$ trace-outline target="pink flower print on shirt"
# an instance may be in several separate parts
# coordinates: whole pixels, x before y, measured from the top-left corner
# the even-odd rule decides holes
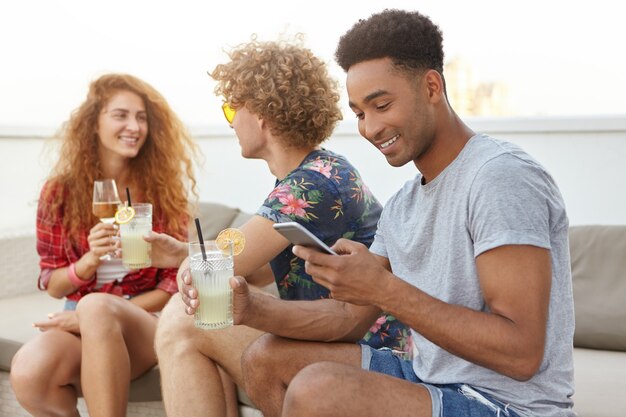
[[[371,191],[367,185],[363,184],[361,184],[361,186],[363,193],[366,197],[366,201],[371,201],[373,197],[373,195]]]
[[[382,325],[386,323],[386,317],[387,316],[383,315],[379,317],[369,330],[371,333],[375,333],[379,331],[382,326]]]
[[[403,350],[407,355],[411,355],[409,357],[413,357],[413,339],[410,330],[405,331],[407,332],[405,337],[406,343]]]
[[[288,195],[280,197],[279,200],[284,206],[280,208],[280,212],[284,214],[292,214],[298,217],[306,218],[306,211],[303,209],[311,207],[306,200],[302,199],[298,199],[292,194],[288,194]]]
[[[278,186],[270,193],[270,194],[268,198],[270,201],[274,199],[278,199],[279,200],[282,198],[286,197],[291,191],[291,186],[288,184],[282,184]]]
[[[331,177],[332,164],[329,163],[320,159],[318,159],[314,161],[306,168],[318,172],[325,176],[325,177],[330,179]]]

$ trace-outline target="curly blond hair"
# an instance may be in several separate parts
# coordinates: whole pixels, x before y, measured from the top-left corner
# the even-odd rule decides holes
[[[119,91],[128,91],[136,94],[143,100],[148,120],[148,136],[138,155],[130,161],[131,181],[142,189],[145,201],[153,203],[155,217],[161,221],[166,231],[178,238],[186,240],[186,224],[190,216],[188,200],[189,192],[197,196],[192,160],[198,149],[187,130],[161,94],[149,84],[133,76],[125,74],[105,74],[90,84],[86,100],[71,114],[70,119],[64,123],[55,138],[61,141],[60,158],[53,169],[44,192],[50,193],[51,205],[46,211],[53,218],[62,206],[62,222],[68,237],[73,240],[78,239],[79,233],[92,227],[98,220],[92,213],[93,181],[102,177],[101,164],[98,153],[98,118],[106,103]]]
[[[337,82],[329,76],[326,64],[318,58],[308,49],[285,41],[273,42],[259,42],[254,36],[252,41],[234,48],[229,54],[230,62],[218,65],[210,74],[218,83],[214,92],[236,109],[243,106],[267,122],[273,134],[285,141],[285,145],[296,147],[314,147],[329,138],[342,115],[338,104],[340,99]]]

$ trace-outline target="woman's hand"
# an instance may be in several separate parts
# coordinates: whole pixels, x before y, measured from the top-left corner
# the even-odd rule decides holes
[[[102,257],[108,254],[115,256],[114,252],[119,239],[116,240],[117,230],[114,225],[103,223],[97,223],[90,231],[88,237],[89,250],[81,258],[74,262],[75,272],[78,278],[85,281],[85,285],[92,280],[98,268],[102,262]],[[47,291],[50,295],[56,298],[61,298],[76,291],[78,286],[69,279],[69,274],[68,267],[56,268],[51,276],[48,284]]]
[[[77,313],[69,310],[56,313],[52,313],[48,314],[48,321],[33,323],[33,327],[37,327],[40,331],[45,331],[53,329],[57,329],[79,335],[80,331]]]
[[[151,232],[149,236],[144,236],[144,240],[152,244],[151,254],[152,264],[153,267],[162,268],[178,268],[187,255],[187,244],[176,239],[175,238],[164,233]]]
[[[116,244],[119,239],[117,238],[118,232],[116,225],[109,224],[100,222],[93,227],[90,231],[88,237],[90,260],[92,264],[100,265],[100,258],[108,254],[115,257]]]

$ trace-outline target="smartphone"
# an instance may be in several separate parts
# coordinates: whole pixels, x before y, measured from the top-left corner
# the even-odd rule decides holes
[[[303,226],[296,222],[288,222],[284,223],[277,223],[273,224],[273,228],[287,238],[291,243],[316,249],[327,254],[337,255],[334,251]]]

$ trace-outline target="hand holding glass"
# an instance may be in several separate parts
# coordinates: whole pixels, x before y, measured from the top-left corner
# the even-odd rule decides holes
[[[94,181],[93,202],[92,208],[93,214],[97,217],[104,223],[113,224],[115,220],[114,219],[118,206],[121,202],[119,197],[115,180],[111,179],[107,179],[103,180],[98,180]]]
[[[192,284],[198,292],[198,299],[199,303],[195,313],[195,326],[204,329],[218,329],[233,326],[232,290],[229,283],[230,279],[234,275],[233,250],[233,244],[229,241],[227,248],[223,250],[217,247],[215,241],[208,241],[203,245],[197,242],[189,243],[190,268],[192,279]]]

